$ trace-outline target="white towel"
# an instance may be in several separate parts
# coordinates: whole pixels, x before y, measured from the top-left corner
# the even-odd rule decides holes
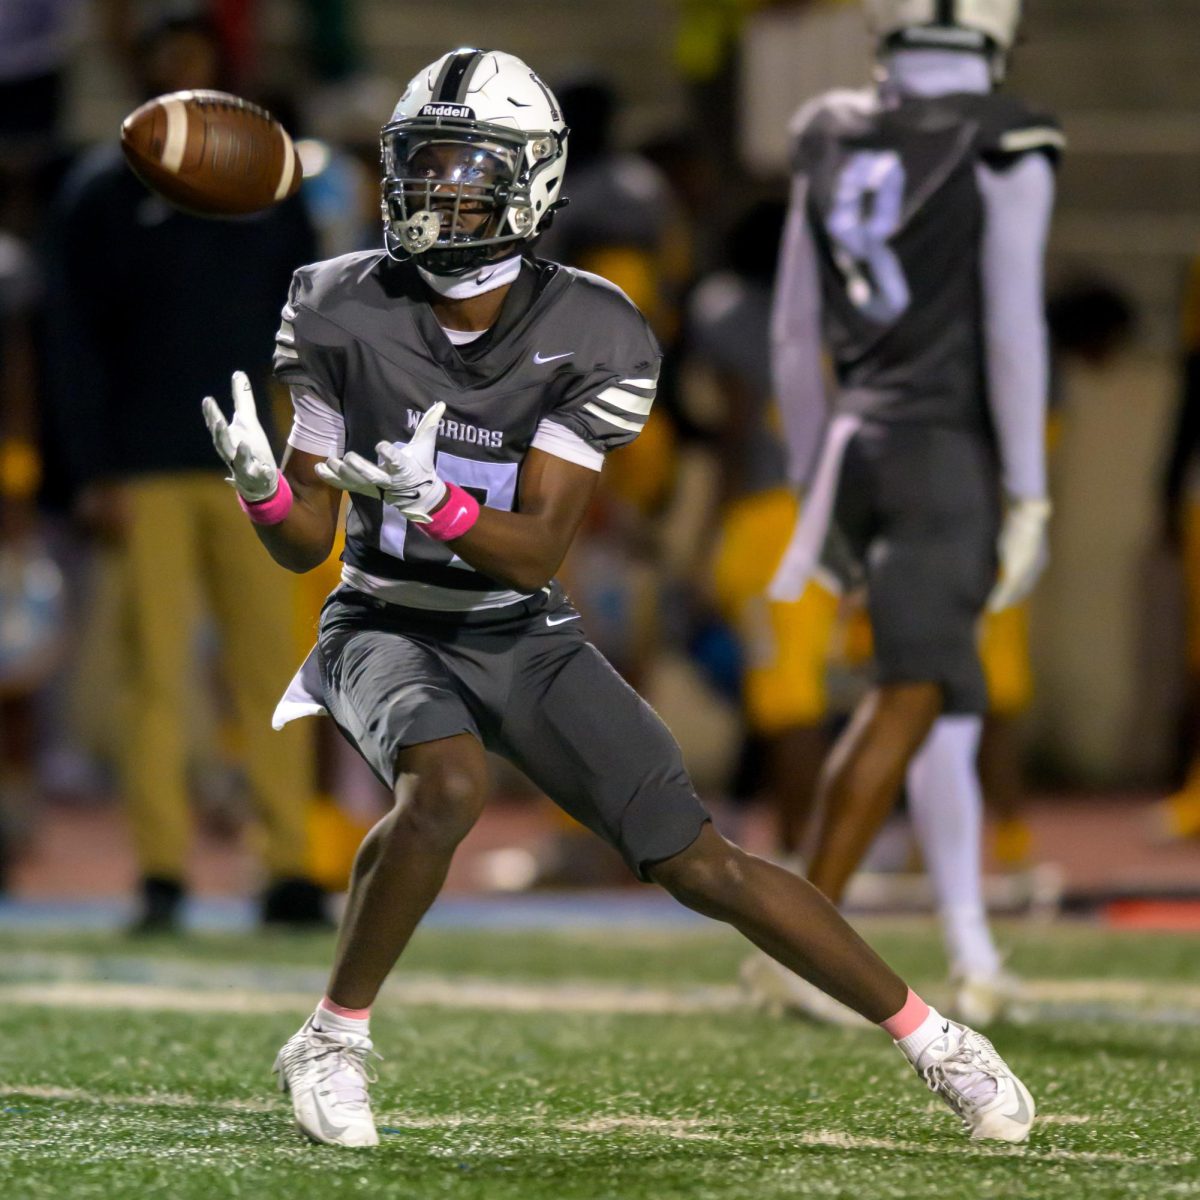
[[[273,713],[272,720],[272,729],[279,730],[292,721],[300,718],[326,714],[328,710],[325,706],[316,646],[314,646],[292,679]]]
[[[792,602],[800,599],[810,578],[818,573],[830,527],[844,452],[849,440],[861,427],[861,418],[856,415],[844,414],[833,419],[828,428],[814,477],[786,550],[768,588],[768,598],[777,602]],[[821,572],[821,582],[832,590],[839,591],[834,577]]]

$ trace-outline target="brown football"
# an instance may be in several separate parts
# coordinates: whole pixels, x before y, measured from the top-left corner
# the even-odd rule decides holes
[[[235,216],[257,212],[294,195],[302,181],[302,169],[292,141],[285,129],[268,112],[236,96],[218,91],[182,91],[151,99],[122,121],[122,147],[128,164],[145,184],[181,210],[200,216]]]

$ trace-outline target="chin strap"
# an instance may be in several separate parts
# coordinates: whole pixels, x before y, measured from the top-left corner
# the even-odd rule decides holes
[[[481,295],[514,282],[520,272],[522,259],[519,253],[502,261],[484,264],[465,275],[446,276],[438,275],[419,265],[417,269],[422,279],[431,289],[447,299],[462,299]]]

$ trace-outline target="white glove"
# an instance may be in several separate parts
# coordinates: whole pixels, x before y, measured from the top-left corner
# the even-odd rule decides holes
[[[228,480],[248,503],[260,502],[274,495],[278,487],[279,473],[269,441],[258,419],[251,385],[246,375],[239,371],[232,375],[232,389],[235,414],[232,422],[227,423],[216,401],[210,396],[202,400],[202,412],[216,449],[232,472]]]
[[[988,601],[988,611],[998,611],[1018,603],[1029,595],[1048,561],[1047,524],[1052,507],[1048,500],[1019,499],[1011,501],[1004,518],[998,542],[1000,565],[999,579]]]
[[[408,444],[399,446],[383,440],[377,444],[378,465],[371,463],[353,451],[341,458],[331,457],[315,466],[317,475],[332,487],[379,499],[396,508],[408,519],[420,524],[428,524],[432,513],[445,498],[447,487],[433,469],[438,426],[446,407],[444,402],[438,402],[423,416]]]

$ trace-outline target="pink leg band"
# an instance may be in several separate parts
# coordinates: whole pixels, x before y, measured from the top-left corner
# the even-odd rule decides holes
[[[278,476],[278,485],[274,494],[265,500],[254,502],[248,502],[239,495],[238,500],[241,507],[253,523],[263,525],[273,525],[281,523],[288,515],[294,503],[294,496],[285,476],[281,472]]]
[[[450,541],[462,536],[475,524],[479,516],[480,506],[474,497],[453,483],[447,483],[448,494],[440,508],[433,514],[429,523],[419,526],[428,536],[440,541]]]
[[[909,1036],[916,1031],[929,1014],[929,1006],[910,988],[904,1005],[896,1014],[880,1023],[882,1028],[891,1035],[894,1040],[900,1040]]]
[[[350,1019],[365,1020],[369,1018],[371,1008],[359,1009],[352,1009],[338,1004],[326,996],[321,1001],[319,1007],[337,1016]]]

